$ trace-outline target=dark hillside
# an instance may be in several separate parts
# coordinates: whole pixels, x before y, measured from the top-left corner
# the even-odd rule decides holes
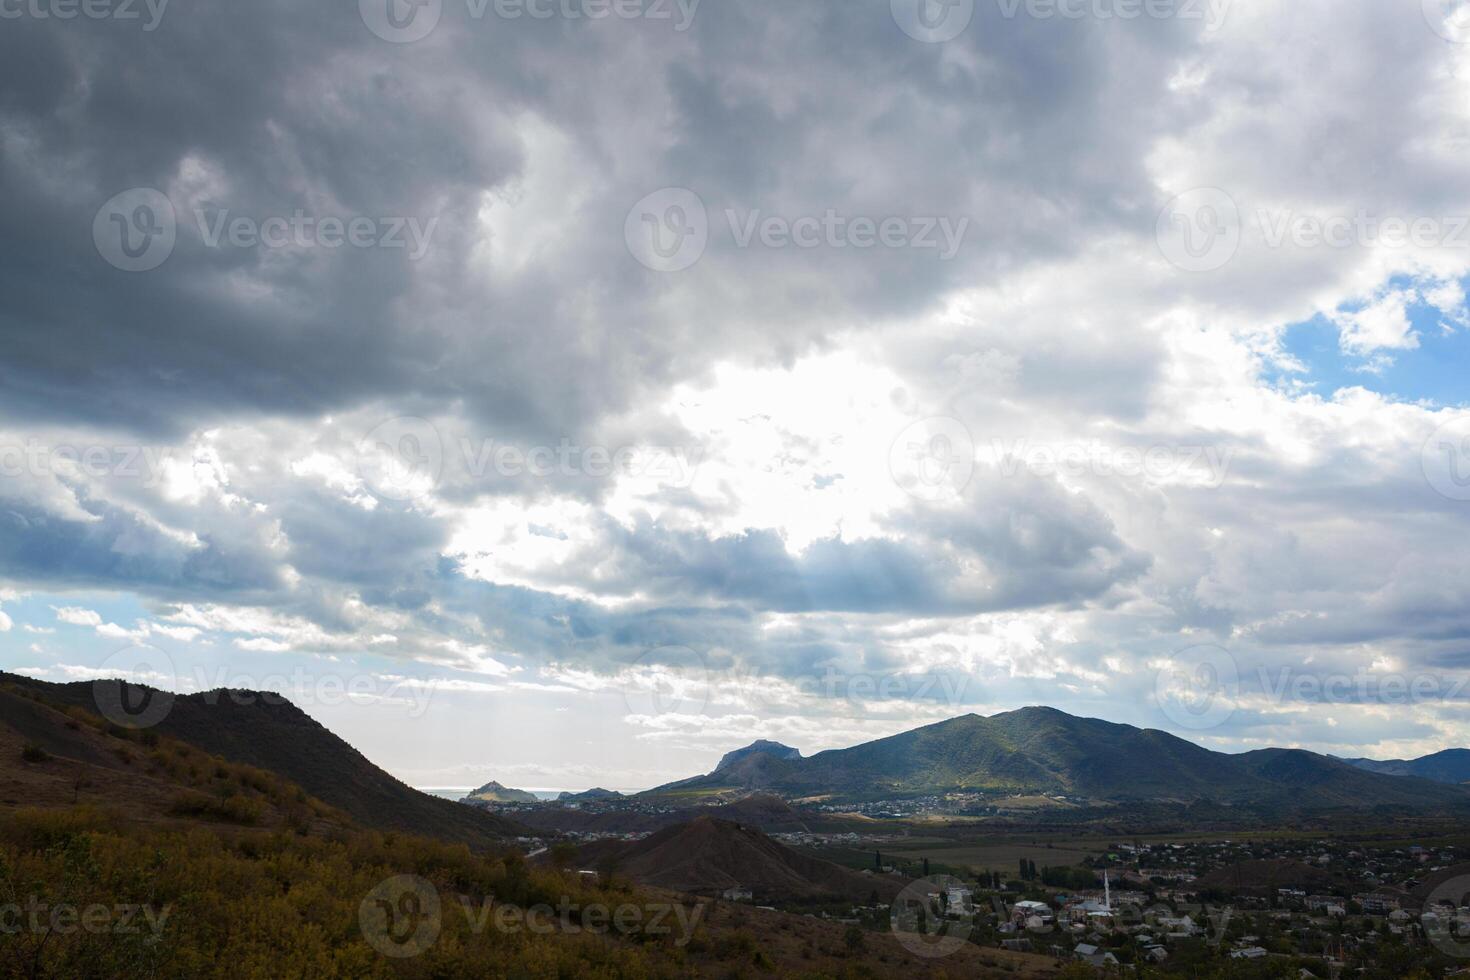
[[[294,705],[277,695],[221,691],[175,698],[167,717],[150,731],[191,744],[212,755],[272,772],[300,786],[310,795],[346,813],[365,827],[414,833],[486,848],[527,831],[504,817],[419,792],[386,773]],[[93,683],[52,684],[14,675],[0,674],[0,680],[35,692],[50,701],[96,712]]]

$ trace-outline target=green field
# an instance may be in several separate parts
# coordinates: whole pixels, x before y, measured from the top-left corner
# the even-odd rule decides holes
[[[1332,838],[1340,842],[1372,847],[1405,847],[1415,843],[1430,847],[1448,845],[1470,848],[1470,842],[1461,826],[1443,820],[1397,821],[1378,828],[1367,825],[1335,833],[1319,828],[1253,828],[1162,833],[1081,834],[1045,828],[1014,828],[1003,830],[973,824],[912,821],[870,821],[861,827],[846,826],[870,837],[856,846],[801,848],[804,852],[854,869],[872,868],[874,851],[882,853],[884,863],[898,866],[902,874],[917,875],[922,861],[927,859],[934,873],[944,871],[967,876],[993,870],[1014,876],[1022,859],[1034,862],[1038,868],[1076,866],[1109,852],[1110,845],[1125,843],[1155,844],[1209,842],[1225,840],[1270,842]]]
[[[969,869],[976,872],[993,871],[1015,873],[1022,859],[1033,861],[1038,868],[1050,866],[1074,866],[1089,858],[1105,853],[1101,845],[1090,848],[1069,847],[1019,843],[1002,844],[964,845],[951,842],[945,845],[924,847],[906,847],[886,852],[907,860],[928,858],[931,862]]]
[[[852,868],[863,869],[873,867],[875,851],[881,853],[885,864],[894,864],[907,873],[912,872],[926,858],[935,872],[948,871],[959,874],[976,874],[991,870],[1014,875],[1022,858],[1034,861],[1038,867],[1079,865],[1084,859],[1104,853],[1103,843],[1048,846],[1044,843],[1016,842],[972,842],[917,837],[890,842],[875,842],[868,848],[830,847],[802,849],[805,853]]]

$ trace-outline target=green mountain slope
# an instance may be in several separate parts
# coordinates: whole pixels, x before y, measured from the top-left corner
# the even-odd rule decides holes
[[[1382,776],[1315,753],[1275,749],[1237,755],[1214,752],[1164,732],[1073,716],[1051,708],[1032,707],[987,717],[968,715],[846,749],[825,751],[805,759],[782,759],[758,753],[713,773],[661,787],[653,793],[760,789],[792,796],[828,796],[858,799],[962,789],[1055,793],[1111,801],[1144,800],[1323,807],[1470,805],[1470,791],[1417,779]]]
[[[529,792],[504,786],[496,781],[492,781],[470,793],[465,798],[465,802],[476,801],[495,803],[535,803],[539,800],[535,795]]]

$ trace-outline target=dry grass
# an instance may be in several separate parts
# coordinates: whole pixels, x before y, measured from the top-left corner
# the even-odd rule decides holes
[[[850,951],[847,941],[848,926],[828,920],[719,902],[710,907],[706,922],[720,933],[752,935],[772,962],[780,964],[782,976],[794,970],[799,974],[839,977],[855,970],[857,975],[885,978],[942,977],[1010,976],[1025,980],[1055,976],[1060,966],[1052,957],[968,945],[945,957],[925,958],[907,950],[891,932],[864,932],[861,954]],[[697,958],[705,950],[694,950]]]

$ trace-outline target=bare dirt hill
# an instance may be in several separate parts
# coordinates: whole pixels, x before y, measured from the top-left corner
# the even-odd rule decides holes
[[[643,884],[692,894],[717,895],[731,888],[750,889],[756,902],[844,899],[863,903],[876,894],[880,901],[891,901],[907,882],[894,876],[867,875],[791,850],[750,826],[705,815],[687,823],[670,827],[636,842],[601,842],[584,848],[578,859],[593,869],[609,870]]]

